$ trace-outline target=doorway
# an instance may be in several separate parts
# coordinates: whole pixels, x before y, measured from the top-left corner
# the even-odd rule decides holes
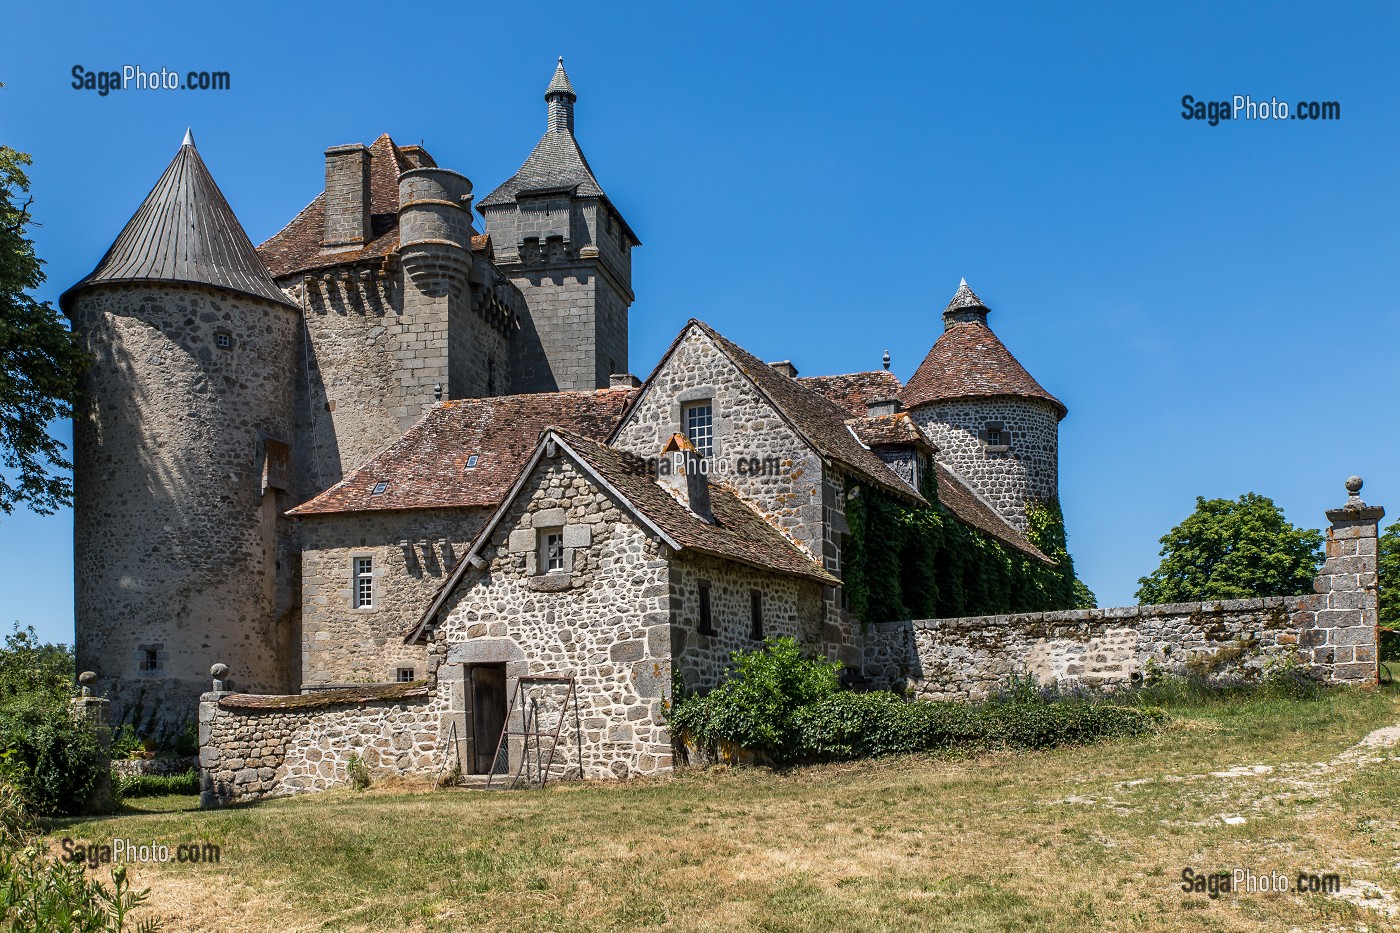
[[[472,724],[474,752],[472,774],[492,774],[493,761],[506,717],[506,673],[504,664],[471,665],[469,672],[472,706]],[[495,773],[503,773],[507,769],[504,761],[496,764]]]

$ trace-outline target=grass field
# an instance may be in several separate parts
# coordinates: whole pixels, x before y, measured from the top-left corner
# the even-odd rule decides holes
[[[328,793],[218,812],[189,812],[190,797],[133,800],[139,811],[57,826],[51,839],[213,842],[222,848],[218,865],[137,866],[133,874],[170,930],[733,930],[1400,930],[1400,743],[1399,721],[1400,688],[1376,691],[1331,693],[1318,700],[1258,700],[1177,706],[1165,733],[1087,747],[953,759],[917,757],[776,772],[720,769],[617,784],[564,785],[524,792],[438,791],[404,785]],[[1217,898],[1181,891],[1181,872],[1338,873],[1345,887],[1339,896],[1229,893]]]

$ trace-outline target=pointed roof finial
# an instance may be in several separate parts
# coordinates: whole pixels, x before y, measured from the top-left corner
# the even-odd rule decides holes
[[[547,101],[555,95],[566,95],[572,101],[578,98],[571,85],[564,67],[562,55],[560,57],[554,75],[546,91],[545,97]]]
[[[184,146],[195,147],[195,142],[193,137],[191,128],[187,127],[184,137],[181,144],[182,149]]]
[[[959,288],[967,288],[969,287],[965,277],[960,277],[960,284]]]

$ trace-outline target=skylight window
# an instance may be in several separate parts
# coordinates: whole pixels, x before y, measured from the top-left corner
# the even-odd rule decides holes
[[[467,459],[465,467],[467,469],[473,469],[477,467],[479,460],[479,455],[475,454],[471,454]]]
[[[375,484],[372,491],[372,495],[381,495],[385,493],[389,485],[388,481],[380,481]]]

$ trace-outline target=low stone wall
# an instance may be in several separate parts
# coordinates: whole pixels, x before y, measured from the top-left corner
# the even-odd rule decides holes
[[[200,738],[201,806],[210,807],[331,788],[349,784],[348,764],[352,754],[361,756],[373,777],[416,775],[431,776],[442,762],[446,703],[420,682],[282,696],[272,696],[213,692],[202,695],[200,705]]]
[[[1366,506],[1356,495],[1358,480],[1351,499],[1342,509],[1329,511],[1326,558],[1314,585],[1315,593],[1305,596],[881,623],[865,631],[864,674],[875,687],[910,692],[922,698],[942,700],[981,699],[1005,686],[1013,678],[1034,677],[1039,683],[1107,689],[1137,683],[1152,673],[1223,676],[1255,674],[1287,658],[1306,666],[1325,683],[1371,685],[1377,682],[1377,622],[1376,533],[1383,510]]]
[[[122,777],[153,776],[167,776],[184,774],[198,767],[198,758],[194,756],[184,756],[186,757],[146,759],[115,759],[111,761],[111,769],[113,773]]]

